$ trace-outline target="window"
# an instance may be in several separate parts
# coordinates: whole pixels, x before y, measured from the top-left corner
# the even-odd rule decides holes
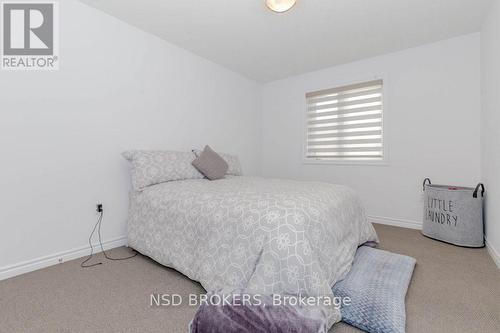
[[[309,161],[384,161],[383,132],[383,80],[377,80],[368,82],[319,91],[306,94],[307,106],[307,121],[305,157]]]

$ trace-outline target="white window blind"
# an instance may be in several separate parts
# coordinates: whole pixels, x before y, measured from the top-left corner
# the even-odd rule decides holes
[[[383,80],[377,80],[368,82],[319,91],[306,94],[307,106],[307,121],[306,158],[310,160],[325,160],[372,161],[383,160],[384,155],[383,142]]]

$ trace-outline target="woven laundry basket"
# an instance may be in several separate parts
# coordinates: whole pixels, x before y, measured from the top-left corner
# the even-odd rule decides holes
[[[484,247],[483,205],[484,185],[480,183],[476,188],[450,186],[446,185],[433,185],[428,177],[423,182],[424,198],[423,235],[459,246],[472,247]],[[480,188],[482,193],[477,194]]]

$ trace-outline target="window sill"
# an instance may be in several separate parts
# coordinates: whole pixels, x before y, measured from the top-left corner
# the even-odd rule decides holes
[[[387,160],[387,159],[373,161],[353,160],[352,161],[346,160],[328,160],[314,159],[310,159],[304,158],[302,162],[302,164],[316,165],[341,165],[364,166],[388,166],[389,164]]]

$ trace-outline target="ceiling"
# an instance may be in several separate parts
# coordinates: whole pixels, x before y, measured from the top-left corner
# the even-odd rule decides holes
[[[265,9],[265,0],[79,0],[152,34],[259,82],[267,82],[344,63],[479,31],[483,17],[492,0],[298,0],[296,6],[286,13],[278,14]]]

